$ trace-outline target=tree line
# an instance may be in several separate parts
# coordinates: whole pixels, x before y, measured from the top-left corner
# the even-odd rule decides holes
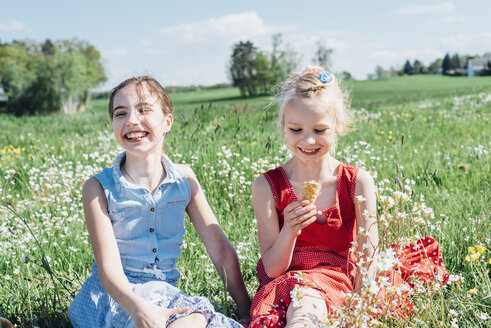
[[[233,45],[228,71],[229,77],[232,82],[233,86],[238,87],[242,96],[247,96],[251,97],[261,95],[269,95],[275,92],[278,84],[285,80],[292,72],[297,70],[302,57],[297,51],[288,44],[284,44],[282,38],[282,34],[276,34],[272,36],[272,51],[269,53],[259,49],[250,41],[241,41]],[[327,47],[326,43],[322,40],[318,41],[316,50],[312,59],[312,63],[323,67],[327,69],[331,66],[331,61],[333,50]],[[352,76],[347,72],[342,72],[343,79],[348,79]]]
[[[92,45],[85,41],[76,39],[52,41],[48,39],[40,43],[32,41],[13,41],[9,43],[0,43],[0,86],[7,99],[4,105],[7,112],[17,115],[30,114],[41,114],[59,111],[72,112],[83,109],[88,103],[90,99],[90,90],[107,79],[102,65],[100,52]]]
[[[411,62],[408,58],[401,68],[390,67],[389,69],[384,69],[381,65],[376,65],[375,72],[368,75],[368,79],[378,79],[406,75],[429,74],[439,74],[453,76],[460,76],[467,75],[467,66],[470,59],[482,58],[488,60],[487,66],[484,70],[484,75],[491,75],[491,53],[485,53],[482,57],[478,55],[470,56],[469,55],[459,56],[457,53],[452,55],[448,53],[442,58],[437,58],[428,65],[426,67],[421,60],[416,59]]]

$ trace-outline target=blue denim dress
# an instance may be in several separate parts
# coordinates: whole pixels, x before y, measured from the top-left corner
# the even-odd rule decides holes
[[[124,271],[135,293],[153,304],[168,308],[183,307],[191,307],[187,313],[172,316],[169,320],[168,324],[183,316],[193,312],[201,312],[207,317],[208,327],[226,327],[241,328],[242,326],[233,320],[215,311],[212,305],[205,297],[189,296],[175,287],[180,274],[176,267],[177,259],[181,253],[182,237],[185,232],[184,217],[185,209],[191,197],[189,184],[177,165],[174,165],[163,153],[162,161],[167,175],[153,195],[146,189],[136,186],[125,179],[120,170],[121,164],[125,158],[125,152],[118,155],[112,168],[106,168],[94,177],[98,179],[107,197],[108,211],[116,238]],[[119,306],[105,290],[98,279],[96,263],[93,263],[91,276],[87,279],[68,310],[68,316],[74,327],[134,327],[133,321],[124,309]]]

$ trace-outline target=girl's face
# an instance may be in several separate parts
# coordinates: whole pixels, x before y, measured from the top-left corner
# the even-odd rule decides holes
[[[335,142],[336,132],[335,119],[319,106],[319,100],[314,97],[297,101],[292,101],[284,108],[284,130],[286,137],[286,142],[291,151],[302,161],[312,163],[323,159],[328,153]]]
[[[173,118],[172,114],[164,114],[156,96],[152,95],[144,85],[138,87],[134,85],[129,85],[118,91],[114,97],[113,104],[113,131],[117,141],[127,152],[138,153],[144,153],[153,150],[161,152],[166,133],[169,132],[172,126]]]

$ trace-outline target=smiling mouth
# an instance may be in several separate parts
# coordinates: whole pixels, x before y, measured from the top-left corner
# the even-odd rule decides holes
[[[127,139],[133,141],[137,140],[146,136],[148,133],[143,131],[140,131],[136,132],[131,132],[126,134],[125,137]]]
[[[307,149],[297,148],[304,154],[309,155],[313,155],[319,152],[320,148],[314,149]]]

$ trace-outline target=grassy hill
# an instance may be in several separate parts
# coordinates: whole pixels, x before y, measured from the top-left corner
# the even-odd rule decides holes
[[[491,174],[490,150],[491,77],[457,78],[438,76],[411,76],[371,81],[346,81],[345,86],[352,92],[352,106],[355,118],[352,130],[339,140],[335,156],[342,161],[360,166],[370,171],[382,195],[394,197],[394,192],[407,186],[411,201],[397,210],[408,214],[420,212],[427,222],[422,225],[396,221],[399,236],[414,240],[417,236],[432,235],[441,243],[445,264],[455,279],[453,284],[443,289],[414,295],[417,315],[408,322],[391,321],[386,325],[397,327],[450,327],[454,318],[461,327],[485,327],[489,321],[481,319],[490,312],[490,302],[480,300],[491,292],[490,272],[491,222],[489,213]],[[3,205],[11,203],[21,216],[17,216],[4,207],[0,208],[0,315],[21,326],[50,327],[68,325],[65,313],[72,298],[90,272],[93,257],[84,222],[80,192],[83,182],[104,167],[112,165],[115,155],[121,151],[114,140],[107,112],[107,100],[96,100],[89,111],[73,115],[55,115],[17,118],[0,113],[0,198]],[[291,156],[283,146],[283,137],[276,127],[276,107],[270,97],[242,99],[236,88],[171,94],[175,109],[175,123],[165,144],[171,160],[192,166],[224,231],[237,249],[248,290],[252,296],[257,286],[255,268],[259,255],[254,216],[250,196],[250,184],[257,175],[282,163]],[[207,296],[222,311],[235,316],[234,307],[223,293],[222,285],[192,225],[187,221],[187,232],[179,267],[183,277],[178,286],[187,293]],[[486,249],[477,260],[468,262],[469,248],[479,245]],[[57,279],[47,273],[40,247],[50,259],[50,270]]]

